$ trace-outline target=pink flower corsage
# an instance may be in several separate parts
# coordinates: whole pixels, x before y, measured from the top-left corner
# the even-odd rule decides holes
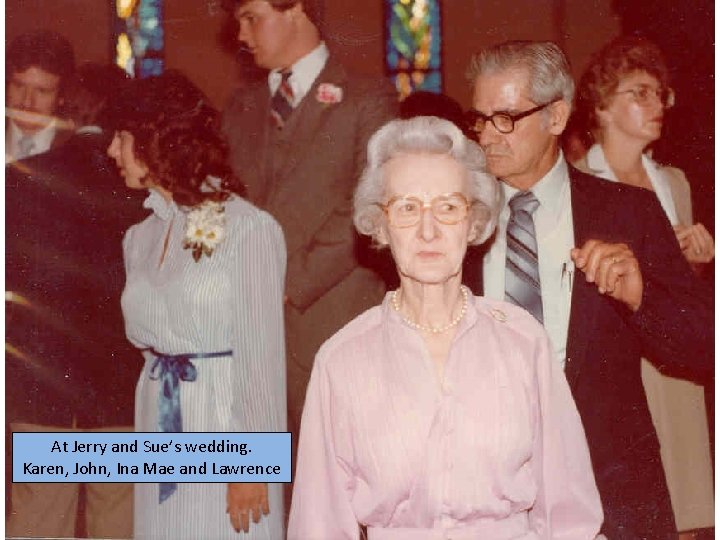
[[[331,83],[322,83],[318,86],[316,98],[318,102],[325,104],[336,104],[341,102],[343,97],[343,89]]]

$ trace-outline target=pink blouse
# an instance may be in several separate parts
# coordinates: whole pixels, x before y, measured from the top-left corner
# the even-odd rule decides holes
[[[307,393],[302,422],[288,538],[302,540],[359,539],[359,524],[366,525],[370,540],[591,539],[598,533],[603,517],[582,425],[562,370],[553,357],[545,330],[525,311],[506,303],[470,296],[467,314],[459,325],[441,381],[419,333],[404,323],[392,307],[388,295],[383,303],[361,315],[328,340],[318,352]]]

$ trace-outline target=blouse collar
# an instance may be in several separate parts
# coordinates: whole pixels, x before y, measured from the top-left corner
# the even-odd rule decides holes
[[[672,225],[676,225],[679,221],[677,215],[669,184],[664,172],[660,166],[645,152],[641,157],[642,164],[648,176],[654,191],[661,205]],[[613,181],[617,182],[618,180],[608,163],[601,145],[596,143],[589,150],[587,154],[587,165],[593,175]]]
[[[179,211],[179,209],[175,202],[171,200],[169,201],[164,198],[159,192],[154,189],[150,188],[148,197],[144,200],[143,207],[151,210],[161,219],[165,221],[169,219]]]

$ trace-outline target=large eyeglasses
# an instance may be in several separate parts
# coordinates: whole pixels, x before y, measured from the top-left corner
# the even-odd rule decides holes
[[[534,114],[559,101],[562,98],[558,98],[549,102],[537,106],[526,111],[515,114],[503,111],[495,112],[490,115],[486,115],[474,109],[472,109],[466,113],[466,120],[469,130],[475,133],[479,136],[484,130],[488,121],[490,121],[498,132],[504,134],[508,134],[514,132],[515,123],[522,119]]]
[[[641,84],[628,90],[618,91],[614,94],[632,94],[633,98],[632,98],[638,105],[645,106],[649,105],[653,99],[657,99],[662,105],[666,109],[673,107],[675,103],[675,97],[674,92],[671,88],[663,87],[656,87],[645,84]]]
[[[467,217],[469,208],[472,204],[462,193],[456,192],[437,196],[429,202],[425,202],[416,197],[408,196],[396,196],[392,198],[385,204],[377,203],[386,213],[391,226],[399,228],[413,227],[419,223],[425,209],[430,209],[435,220],[441,223],[449,225],[457,224]]]

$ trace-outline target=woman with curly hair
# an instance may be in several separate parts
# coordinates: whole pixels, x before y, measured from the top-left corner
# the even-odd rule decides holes
[[[108,149],[128,187],[150,191],[144,205],[153,213],[127,231],[124,241],[126,284],[122,299],[127,336],[142,352],[146,362],[136,388],[135,429],[142,432],[215,432],[284,431],[286,427],[286,388],[282,304],[286,257],[283,234],[274,219],[242,199],[243,188],[227,164],[227,147],[218,130],[219,116],[200,91],[183,75],[171,71],[157,77],[134,81],[119,105],[116,134]],[[237,538],[235,531],[245,530],[244,538],[275,539],[283,536],[282,484],[143,483],[135,486],[135,538]]]
[[[585,110],[593,136],[596,142],[576,165],[581,170],[602,178],[647,189],[654,192],[675,230],[680,249],[696,270],[714,258],[714,243],[710,234],[701,223],[693,223],[690,188],[684,173],[679,169],[658,164],[646,151],[651,144],[660,138],[665,111],[673,105],[674,95],[669,86],[668,68],[658,47],[644,38],[634,37],[620,37],[607,45],[594,56],[580,83],[580,110]],[[689,381],[664,375],[645,359],[642,365],[642,374],[649,406],[661,445],[661,454],[678,530],[687,532],[680,538],[693,538],[688,530],[713,526],[713,500],[712,469],[703,388]]]

